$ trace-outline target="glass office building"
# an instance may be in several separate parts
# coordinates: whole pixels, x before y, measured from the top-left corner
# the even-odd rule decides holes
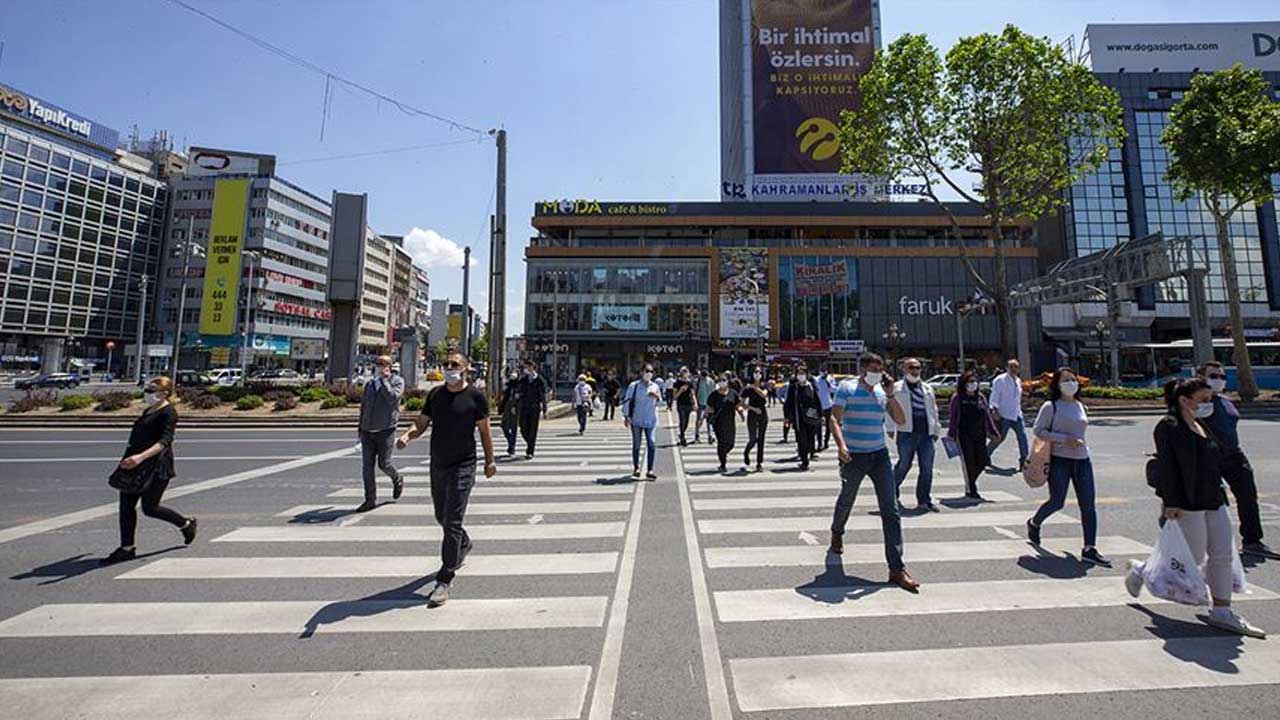
[[[153,294],[167,208],[166,185],[149,174],[150,161],[116,149],[117,133],[90,121],[62,111],[73,120],[57,125],[27,112],[27,94],[0,86],[5,102],[0,104],[0,368],[15,371],[64,369],[64,359],[74,359],[76,365],[96,364],[99,371],[104,370],[107,341],[115,341],[116,371],[124,371],[124,346],[133,342],[139,320],[140,282],[145,275],[152,282],[147,292]]]

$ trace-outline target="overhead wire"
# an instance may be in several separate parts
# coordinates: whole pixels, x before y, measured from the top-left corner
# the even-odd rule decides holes
[[[324,76],[330,81],[342,84],[390,104],[406,114],[423,116],[448,125],[454,128],[485,136],[485,131],[462,122],[415,106],[387,95],[318,65],[220,19],[182,0],[167,0],[172,4],[199,16],[241,37],[251,43],[296,65],[319,75]]]
[[[454,146],[476,144],[482,141],[479,138],[400,147],[371,151],[337,155],[280,162],[276,164],[282,166],[350,159],[417,151]]]

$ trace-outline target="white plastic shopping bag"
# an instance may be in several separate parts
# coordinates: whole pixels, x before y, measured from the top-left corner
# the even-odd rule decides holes
[[[1176,521],[1165,522],[1156,546],[1151,555],[1141,567],[1145,586],[1152,595],[1169,601],[1191,605],[1208,606],[1210,601],[1208,589],[1203,575],[1195,562],[1185,537]]]

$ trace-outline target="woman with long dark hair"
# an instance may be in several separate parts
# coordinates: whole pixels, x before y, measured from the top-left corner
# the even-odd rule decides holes
[[[749,381],[742,394],[741,403],[747,414],[746,423],[748,442],[744,451],[744,468],[749,469],[752,448],[756,448],[756,472],[763,472],[763,456],[768,424],[768,415],[767,411],[769,392],[765,385],[764,367],[757,365],[749,371]]]
[[[1028,538],[1038,546],[1040,542],[1040,529],[1045,519],[1064,507],[1068,486],[1073,486],[1079,507],[1083,532],[1082,560],[1109,568],[1110,563],[1095,547],[1097,532],[1096,490],[1090,456],[1085,438],[1089,423],[1086,407],[1078,400],[1080,385],[1077,375],[1071,368],[1061,367],[1053,373],[1048,389],[1049,400],[1040,407],[1034,426],[1034,433],[1037,438],[1051,443],[1050,462],[1048,481],[1050,496],[1027,523]]]
[[[131,560],[136,557],[135,536],[137,521],[137,506],[140,499],[143,515],[163,520],[179,528],[187,546],[196,538],[197,522],[195,517],[187,518],[173,510],[159,504],[170,480],[175,475],[172,445],[178,416],[169,399],[173,389],[172,380],[162,376],[151,379],[146,385],[144,398],[147,406],[132,428],[125,453],[112,477],[111,485],[120,489],[119,506],[120,546],[100,562],[105,565]]]
[[[1154,432],[1156,451],[1154,478],[1166,521],[1176,521],[1183,533],[1196,563],[1204,567],[1213,606],[1209,615],[1201,617],[1210,625],[1240,635],[1265,639],[1266,633],[1235,613],[1231,606],[1233,586],[1232,570],[1234,547],[1232,522],[1223,485],[1222,461],[1225,456],[1223,444],[1213,435],[1204,419],[1214,412],[1213,391],[1204,378],[1194,377],[1169,381],[1165,386],[1164,393],[1168,414],[1157,423]],[[1131,559],[1125,585],[1132,596],[1138,597],[1144,579]]]
[[[977,480],[989,463],[989,455],[987,449],[988,440],[996,435],[997,431],[985,397],[980,392],[976,374],[971,370],[966,370],[958,379],[955,393],[950,401],[948,436],[959,445],[965,473],[965,497],[977,501],[984,501],[977,489]]]

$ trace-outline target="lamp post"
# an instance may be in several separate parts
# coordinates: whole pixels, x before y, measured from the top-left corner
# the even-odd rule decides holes
[[[135,340],[136,356],[136,364],[134,376],[135,383],[142,384],[142,367],[144,355],[143,343],[147,305],[147,290],[149,283],[149,277],[143,274],[139,282],[139,309]]]
[[[248,377],[248,360],[251,343],[250,339],[251,321],[250,313],[254,307],[252,303],[254,275],[254,263],[259,262],[261,256],[259,252],[245,249],[242,254],[248,267],[248,279],[245,304],[241,361],[241,383],[247,383]]]
[[[1095,324],[1092,333],[1098,340],[1099,358],[1099,365],[1100,375],[1102,370],[1106,368],[1104,344],[1104,339],[1109,338],[1112,333],[1107,323],[1102,320],[1098,320]]]
[[[896,323],[891,323],[882,335],[882,337],[889,349],[891,367],[896,364],[896,351],[898,343],[907,340],[908,334],[900,330]]]
[[[555,400],[558,378],[558,304],[560,271],[551,271],[550,274],[553,279],[553,311],[551,381],[551,398]]]
[[[993,304],[991,300],[978,294],[973,300],[960,300],[955,303],[955,312],[957,324],[958,359],[957,372],[962,374],[965,370],[965,359],[963,325],[965,318],[975,312],[983,312]]]
[[[183,264],[180,287],[180,293],[177,318],[175,324],[175,333],[172,356],[171,373],[172,378],[176,383],[179,366],[181,341],[185,308],[185,304],[191,256],[204,258],[206,252],[203,246],[195,242],[193,237],[194,223],[194,215],[189,220],[187,238],[175,247],[175,251],[183,254]]]
[[[764,339],[765,328],[761,320],[761,294],[759,284],[753,279],[744,275],[741,279],[750,285],[752,292],[752,298],[755,309],[755,324],[757,339],[757,363],[763,365],[765,362],[764,347],[765,337]]]

